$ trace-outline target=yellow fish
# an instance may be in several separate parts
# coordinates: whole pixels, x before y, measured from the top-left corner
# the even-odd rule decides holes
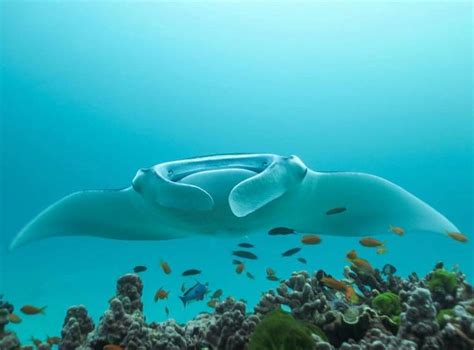
[[[398,227],[390,225],[389,228],[390,231],[400,236],[403,236],[405,232],[405,231],[402,227]]]
[[[455,240],[463,243],[467,243],[468,242],[468,238],[464,234],[457,232],[447,232],[447,235]]]

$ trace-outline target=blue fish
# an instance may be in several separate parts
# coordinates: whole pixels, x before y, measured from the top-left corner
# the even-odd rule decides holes
[[[179,297],[183,303],[184,307],[189,302],[194,300],[199,301],[203,300],[205,295],[208,291],[208,289],[207,284],[203,284],[199,282],[195,282],[197,283],[192,287],[185,291],[184,295]]]

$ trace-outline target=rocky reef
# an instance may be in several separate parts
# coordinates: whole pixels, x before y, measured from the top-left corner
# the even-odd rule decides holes
[[[390,274],[383,278],[379,270],[367,271],[348,266],[344,272],[347,282],[357,287],[357,301],[350,300],[341,292],[329,287],[324,281],[329,275],[321,270],[311,274],[306,271],[295,272],[274,289],[264,293],[253,310],[248,310],[243,302],[228,298],[218,303],[213,312],[200,314],[183,325],[171,320],[160,323],[148,322],[143,314],[142,294],[143,286],[140,276],[133,274],[123,275],[117,282],[116,295],[109,302],[109,307],[95,325],[84,306],[72,306],[67,310],[58,347],[62,350],[166,350],[195,349],[264,350],[269,349],[357,350],[361,349],[380,350],[386,349],[416,350],[474,350],[474,298],[473,289],[461,272],[447,270],[439,263],[424,278],[420,278],[414,273],[405,278]],[[31,345],[22,347],[14,332],[7,330],[9,314],[13,312],[13,305],[0,300],[0,350],[32,349]],[[49,349],[56,345],[45,343],[34,344],[39,349]]]

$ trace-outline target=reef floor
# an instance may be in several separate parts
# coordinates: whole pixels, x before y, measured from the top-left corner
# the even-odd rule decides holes
[[[466,280],[463,272],[446,270],[441,262],[422,279],[412,272],[406,279],[391,273],[382,274],[378,269],[368,270],[355,267],[346,267],[344,284],[320,269],[312,274],[306,271],[294,272],[288,279],[280,281],[278,287],[263,294],[253,310],[248,310],[243,302],[230,298],[216,301],[214,312],[200,314],[183,325],[171,319],[161,323],[148,323],[143,314],[142,294],[143,283],[137,274],[126,274],[118,279],[115,297],[109,301],[109,307],[95,324],[84,305],[72,306],[67,311],[61,333],[61,337],[36,340],[34,345],[22,345],[14,332],[8,326],[15,307],[4,300],[0,300],[0,350],[51,349],[55,347],[64,350],[118,350],[122,349],[135,350],[211,349],[288,350],[304,349],[327,350],[390,349],[413,350],[418,349],[469,350],[474,349],[474,301],[473,288]]]

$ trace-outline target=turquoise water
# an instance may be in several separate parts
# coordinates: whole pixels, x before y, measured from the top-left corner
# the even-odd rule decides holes
[[[208,3],[97,3],[1,2],[1,182],[1,240],[0,293],[18,308],[23,304],[48,305],[45,316],[25,317],[21,325],[12,325],[23,339],[59,334],[67,306],[84,303],[97,322],[114,292],[116,278],[140,264],[150,269],[143,273],[145,312],[149,320],[164,321],[166,304],[172,317],[182,322],[207,309],[205,302],[190,304],[185,309],[178,298],[183,280],[190,286],[195,280],[179,276],[184,269],[197,268],[204,272],[197,279],[253,305],[260,298],[260,292],[277,285],[264,279],[265,267],[273,267],[282,278],[299,269],[324,269],[340,278],[348,249],[355,248],[377,268],[391,262],[403,276],[414,270],[422,276],[440,259],[449,267],[458,264],[473,282],[474,258],[472,243],[462,244],[441,235],[407,233],[403,238],[388,233],[380,238],[387,241],[389,252],[383,256],[358,245],[358,238],[324,236],[319,246],[305,247],[300,255],[308,260],[306,267],[293,258],[281,258],[280,253],[299,244],[297,237],[270,237],[264,232],[247,238],[231,239],[200,237],[172,241],[130,242],[84,237],[54,238],[34,243],[10,253],[6,248],[16,233],[42,209],[67,194],[79,190],[128,187],[137,169],[165,161],[204,154],[243,152],[266,152],[297,155],[312,169],[324,171],[350,170],[376,174],[399,184],[443,213],[470,237],[474,229],[471,5],[467,3],[338,3],[260,4],[240,2],[226,4]],[[260,259],[246,264],[257,280],[235,274],[230,253],[238,242],[251,241]],[[160,287],[172,291],[168,301],[153,302],[154,292]],[[166,277],[158,267],[161,258],[169,263],[174,272]]]

